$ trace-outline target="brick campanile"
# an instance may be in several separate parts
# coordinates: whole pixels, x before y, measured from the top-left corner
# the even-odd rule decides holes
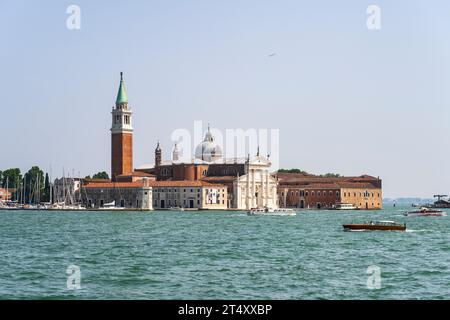
[[[114,181],[118,175],[125,174],[131,174],[133,171],[133,139],[132,116],[132,111],[128,104],[128,100],[123,79],[123,74],[121,71],[120,75],[121,77],[120,84],[115,106],[112,110],[111,144],[111,179]]]

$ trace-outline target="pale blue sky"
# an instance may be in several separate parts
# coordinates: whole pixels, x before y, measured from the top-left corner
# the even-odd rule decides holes
[[[450,153],[450,2],[446,1],[210,1],[38,1],[0,0],[1,76],[1,133],[0,169],[19,167],[24,170],[35,164],[47,171],[52,165],[54,175],[60,175],[63,167],[85,175],[102,170],[110,171],[110,110],[115,101],[120,71],[124,72],[129,100],[134,112],[135,144],[135,166],[153,161],[153,151],[159,138],[167,159],[171,148],[170,135],[175,128],[192,128],[194,120],[202,120],[219,129],[234,128],[280,128],[280,167],[297,167],[315,173],[336,172],[347,175],[370,174],[383,178],[385,196],[431,196],[435,193],[450,193],[450,172],[448,164]],[[382,28],[378,32],[366,29],[366,7],[371,4],[381,6]],[[81,7],[81,30],[68,30],[66,9],[72,3]]]

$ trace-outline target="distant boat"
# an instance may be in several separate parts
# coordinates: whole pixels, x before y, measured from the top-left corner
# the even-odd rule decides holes
[[[353,204],[349,203],[338,203],[337,205],[336,203],[335,209],[338,210],[353,210],[357,209]]]
[[[425,207],[421,207],[420,210],[414,211],[405,212],[404,215],[407,216],[444,216],[448,215],[444,211],[435,209],[430,209]]]
[[[183,211],[186,210],[182,207],[170,207],[166,210],[173,211]]]
[[[371,222],[367,222],[358,224],[347,224],[343,225],[344,230],[347,231],[358,231],[368,230],[391,231],[405,231],[406,229],[406,224],[403,224],[392,221],[369,221]]]
[[[117,207],[114,200],[113,202],[112,200],[112,202],[104,204],[103,206],[98,209],[103,210],[123,210],[126,208],[122,207]]]
[[[266,207],[262,208],[253,208],[247,212],[247,215],[253,216],[256,215],[269,215],[288,216],[295,216],[296,212],[292,209],[288,208],[281,208],[277,209]]]

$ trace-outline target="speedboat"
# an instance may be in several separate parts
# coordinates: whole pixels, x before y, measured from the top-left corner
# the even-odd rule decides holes
[[[398,222],[392,221],[368,221],[370,222],[361,223],[347,224],[343,225],[344,230],[347,231],[357,231],[370,230],[391,231],[405,231],[406,229],[406,224],[396,223]]]
[[[421,207],[420,210],[414,211],[405,212],[404,215],[407,216],[444,216],[448,215],[444,211],[435,209],[430,209],[426,207]]]
[[[295,216],[296,212],[292,209],[288,208],[279,208],[277,209],[266,207],[262,208],[253,208],[247,212],[247,215],[252,215],[250,216],[257,215],[268,215],[291,216]]]

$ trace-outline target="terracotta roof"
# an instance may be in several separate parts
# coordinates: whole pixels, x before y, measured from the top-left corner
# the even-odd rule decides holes
[[[202,181],[208,181],[206,182],[212,181],[216,182],[221,181],[231,182],[236,180],[238,178],[235,176],[208,176],[210,177],[206,177],[202,178]]]
[[[137,188],[145,186],[143,181],[137,181],[135,182],[113,182],[93,183],[89,183],[83,186],[83,187],[88,189],[91,188]]]
[[[280,173],[275,174],[278,178],[281,187],[288,187],[293,186],[305,188],[361,188],[372,189],[381,187],[381,180],[372,176],[366,175],[359,176],[327,177],[300,174]]]
[[[155,175],[148,173],[139,171],[135,171],[129,174],[122,174],[117,176],[118,178],[125,177],[154,177]]]
[[[111,180],[109,179],[101,179],[95,178],[97,179],[91,178],[84,178],[86,179],[82,179],[84,183],[95,183],[93,182],[102,183],[111,182]]]

